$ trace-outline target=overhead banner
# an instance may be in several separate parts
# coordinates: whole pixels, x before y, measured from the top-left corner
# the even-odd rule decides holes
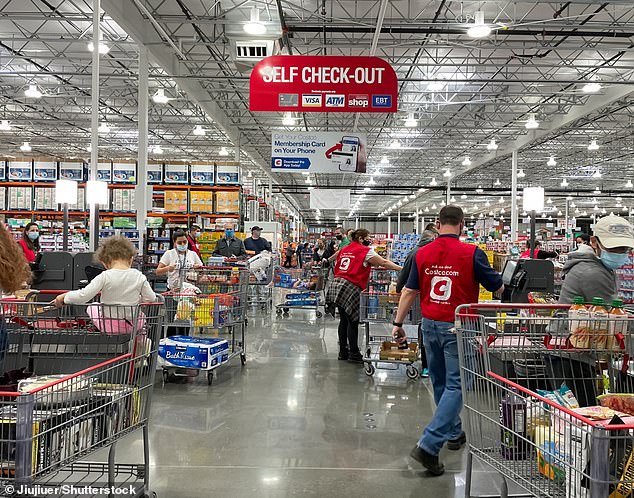
[[[367,165],[366,147],[367,141],[367,135],[360,133],[330,132],[273,132],[272,137],[272,171],[284,172],[339,173],[365,173]]]
[[[256,64],[250,76],[250,111],[308,112],[397,112],[397,103],[398,89],[396,73],[389,63],[377,57],[357,56],[289,56],[278,55],[266,57]]]
[[[310,209],[339,210],[348,210],[350,207],[350,189],[314,189],[310,191]]]

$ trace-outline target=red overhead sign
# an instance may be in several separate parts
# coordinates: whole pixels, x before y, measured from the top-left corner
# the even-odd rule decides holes
[[[385,61],[377,57],[351,56],[271,56],[263,59],[254,68],[250,77],[250,111],[307,112],[397,112],[397,77],[392,67]]]

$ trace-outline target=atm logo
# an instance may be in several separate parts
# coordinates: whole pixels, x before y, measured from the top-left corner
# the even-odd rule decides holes
[[[302,94],[302,107],[322,107],[322,94]]]
[[[326,95],[325,106],[328,107],[332,107],[341,108],[345,107],[345,96],[343,95],[339,95],[334,94],[330,95]]]
[[[368,95],[353,94],[348,96],[348,107],[355,108],[365,108],[369,107],[369,100]]]

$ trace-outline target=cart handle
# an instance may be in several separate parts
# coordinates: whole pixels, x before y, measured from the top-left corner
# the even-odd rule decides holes
[[[604,424],[598,421],[590,419],[572,410],[542,396],[506,378],[491,371],[487,371],[487,375],[529,396],[547,404],[571,417],[576,419],[589,426],[600,429],[604,429],[609,431],[614,430],[634,430],[634,424]]]
[[[485,309],[569,309],[572,304],[543,304],[521,303],[475,303],[471,304],[467,304],[457,307],[458,310],[462,308]]]

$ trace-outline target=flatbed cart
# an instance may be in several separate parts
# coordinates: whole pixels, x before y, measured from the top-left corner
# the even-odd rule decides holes
[[[328,268],[317,267],[313,267],[309,270],[303,269],[289,269],[277,267],[275,271],[274,281],[274,286],[281,289],[285,289],[289,292],[282,292],[284,300],[276,305],[276,313],[285,317],[289,315],[290,310],[314,310],[317,318],[321,318],[324,314],[319,308],[325,308],[325,297],[324,292],[326,287],[328,272]]]
[[[364,359],[364,370],[367,376],[373,376],[377,369],[397,370],[403,364],[406,368],[406,376],[411,379],[417,379],[420,375],[420,370],[413,364],[420,360],[422,340],[419,324],[421,320],[420,303],[417,299],[408,314],[404,323],[408,329],[415,329],[415,333],[407,333],[408,348],[404,350],[398,349],[397,344],[393,342],[391,334],[387,333],[386,326],[391,325],[396,314],[400,295],[395,293],[384,292],[362,291],[360,299],[360,322],[364,325],[366,349]],[[372,324],[381,324],[384,333],[373,332],[371,328]]]
[[[456,311],[456,330],[464,406],[463,421],[469,444],[465,483],[465,496],[471,497],[473,459],[477,459],[498,472],[501,478],[500,497],[509,497],[509,483],[513,483],[529,496],[549,498],[631,498],[634,487],[634,403],[630,381],[632,365],[634,316],[616,313],[609,307],[597,312],[567,305],[509,304],[484,303],[461,306]]]
[[[94,303],[87,305],[66,305],[59,309],[34,300],[4,299],[0,301],[0,319],[10,338],[1,351],[0,417],[4,429],[0,447],[0,470],[5,496],[14,496],[21,485],[57,489],[54,493],[68,497],[87,496],[80,489],[87,486],[99,488],[102,496],[120,496],[115,488],[126,488],[129,496],[148,498],[157,496],[150,490],[149,471],[149,443],[148,422],[156,368],[157,350],[164,310],[162,303],[133,306],[111,306]],[[124,437],[138,430],[142,431],[143,463],[119,463],[115,445]],[[104,447],[108,449],[108,462],[90,462],[85,459]],[[90,366],[77,370],[71,369],[71,359],[89,362]],[[91,346],[111,339],[114,347],[97,351]],[[14,340],[18,335],[27,338],[21,351],[17,351]],[[75,491],[62,491],[60,483],[75,486]],[[27,496],[51,496],[50,491]]]
[[[163,337],[159,350],[159,362],[162,368],[164,382],[166,383],[178,377],[196,377],[202,372],[206,372],[208,385],[212,384],[215,370],[238,356],[243,367],[246,363],[245,344],[245,328],[246,298],[242,289],[216,294],[199,293],[184,289],[176,292],[169,292],[164,295],[166,301],[168,322],[165,327],[165,336],[169,328],[175,327],[180,331],[176,337]],[[211,335],[217,335],[222,329],[229,333],[228,340],[210,339]],[[229,284],[218,279],[213,285],[218,285],[222,288]]]

